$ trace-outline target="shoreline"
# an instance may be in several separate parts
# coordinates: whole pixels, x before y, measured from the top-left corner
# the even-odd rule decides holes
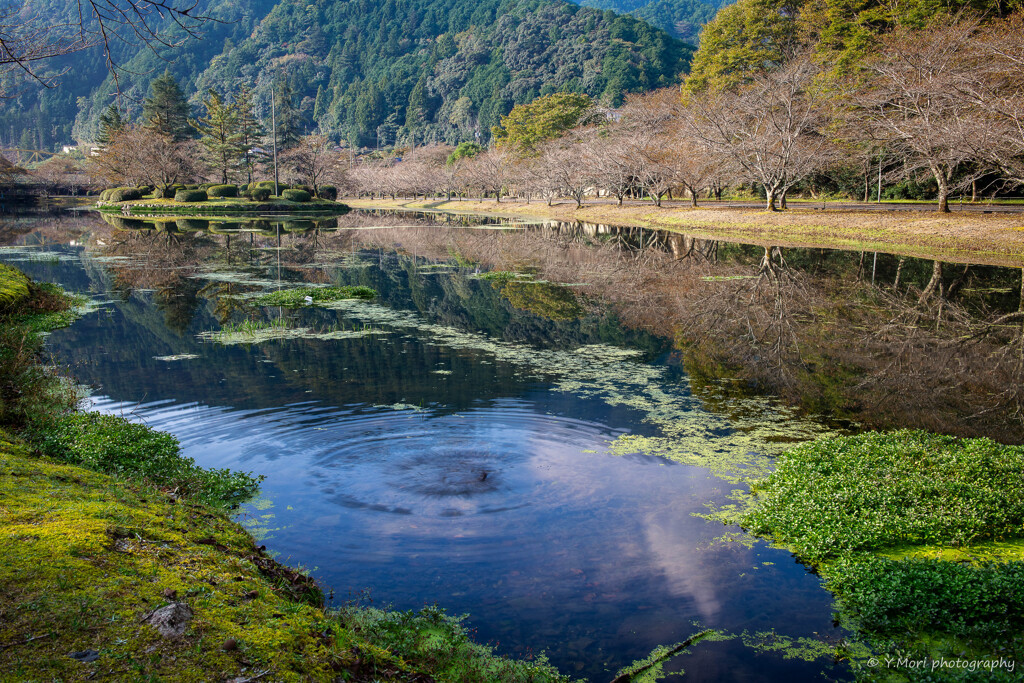
[[[343,201],[354,209],[388,209],[487,214],[518,218],[527,217],[550,220],[575,221],[667,230],[701,238],[768,246],[836,249],[848,251],[881,252],[909,257],[941,260],[946,262],[1024,268],[1024,214],[1004,214],[960,213],[942,214],[932,211],[862,211],[839,209],[822,211],[802,208],[773,212],[752,208],[720,208],[707,204],[695,208],[677,205],[649,206],[602,204],[585,204],[577,209],[574,202],[561,201],[548,206],[543,202],[472,200],[375,200],[346,197]]]

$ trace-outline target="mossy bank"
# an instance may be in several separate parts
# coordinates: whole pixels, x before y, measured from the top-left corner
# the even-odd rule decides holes
[[[565,681],[543,658],[527,662],[505,659],[471,640],[460,621],[433,607],[416,613],[350,607],[338,611],[324,610],[321,589],[304,573],[276,562],[228,513],[258,488],[259,478],[247,473],[204,469],[182,454],[175,438],[117,417],[77,412],[74,386],[39,361],[40,332],[68,322],[67,308],[75,301],[53,287],[34,284],[14,269],[0,265],[0,320],[4,399],[0,431],[0,681],[346,681]]]

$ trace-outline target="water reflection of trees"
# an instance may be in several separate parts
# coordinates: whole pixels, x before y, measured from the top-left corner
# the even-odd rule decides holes
[[[337,229],[324,230],[314,226],[295,231],[169,234],[154,230],[111,230],[100,250],[106,255],[130,256],[133,260],[111,266],[119,282],[160,292],[168,320],[181,330],[198,298],[214,300],[216,316],[224,321],[242,309],[237,295],[249,290],[244,284],[216,283],[198,286],[193,276],[217,261],[254,277],[329,281],[327,269],[357,254],[400,252],[415,257],[479,264],[483,268],[533,271],[540,280],[578,285],[573,290],[612,304],[625,325],[675,339],[679,357],[695,386],[712,394],[768,390],[817,413],[880,427],[909,425],[964,434],[988,434],[1007,441],[1021,441],[1024,416],[1024,309],[1020,309],[1021,271],[995,267],[955,265],[881,254],[736,244],[647,229],[551,222],[513,231],[460,229],[472,219],[439,215],[353,213],[338,220]]]

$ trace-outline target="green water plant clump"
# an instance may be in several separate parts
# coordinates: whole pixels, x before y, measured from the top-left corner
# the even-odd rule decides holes
[[[255,494],[261,479],[248,473],[201,468],[190,458],[182,454],[178,441],[172,436],[117,416],[88,412],[76,412],[43,422],[29,431],[39,451],[58,460],[122,478],[141,478],[163,488],[172,489],[217,507],[230,507]]]
[[[261,295],[253,300],[254,304],[260,306],[280,306],[288,308],[297,308],[309,305],[321,304],[350,299],[371,300],[377,297],[377,292],[371,287],[346,285],[335,287],[311,287],[282,290]]]
[[[524,683],[569,683],[570,679],[558,673],[543,654],[530,661],[512,660],[494,655],[492,647],[473,642],[463,622],[468,615],[453,617],[437,606],[429,606],[419,611],[388,611],[365,607],[340,610],[339,617],[344,626],[358,633],[379,648],[401,654],[403,659],[413,668],[430,673],[434,680],[471,683],[479,682]]]
[[[174,200],[176,202],[182,203],[203,202],[208,201],[208,195],[206,190],[195,189],[193,190],[180,190],[175,193]]]
[[[281,192],[281,196],[286,200],[299,203],[309,202],[311,199],[310,193],[302,189],[287,189],[282,191]]]
[[[897,560],[870,555],[840,558],[827,567],[826,586],[839,597],[841,611],[848,624],[877,644],[884,645],[896,638],[901,647],[913,647],[914,643],[929,642],[939,629],[950,644],[979,654],[1003,652],[1019,658],[1024,646],[1024,562],[989,563],[978,565],[941,560],[916,558]]]
[[[750,507],[738,515],[740,525],[794,551],[798,558],[815,566],[836,598],[838,619],[876,654],[876,660],[931,662],[949,659],[1010,663],[1024,658],[1024,447],[1001,445],[989,439],[961,439],[919,431],[905,430],[844,437],[829,436],[794,447],[778,458],[776,471],[751,486]],[[978,680],[976,671],[926,669],[920,678],[911,668],[875,670],[870,663],[853,661],[855,672],[869,680]],[[1000,664],[1000,669],[984,670],[982,680],[1019,680],[1019,673]]]
[[[815,563],[847,552],[875,550],[910,544],[962,546],[985,540],[1000,540],[1024,535],[1024,447],[1004,446],[988,439],[961,439],[919,431],[905,430],[846,437],[825,438],[795,447],[779,458],[776,471],[752,487],[757,506],[741,518],[742,527],[792,549],[800,556]]]

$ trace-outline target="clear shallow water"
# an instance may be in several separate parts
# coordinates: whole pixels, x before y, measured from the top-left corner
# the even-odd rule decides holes
[[[369,249],[315,258],[313,265],[278,266],[275,255],[227,267],[219,249],[177,263],[172,257],[194,247],[185,238],[155,259],[139,257],[138,268],[160,282],[126,288],[113,253],[73,246],[48,247],[49,257],[9,251],[0,255],[37,277],[61,282],[74,291],[89,291],[109,303],[51,338],[50,347],[94,393],[93,409],[124,415],[177,435],[188,454],[205,466],[247,469],[266,476],[261,496],[238,515],[282,561],[307,566],[338,602],[368,595],[376,604],[408,609],[435,602],[454,613],[468,613],[478,639],[519,657],[543,651],[563,670],[599,682],[660,644],[672,644],[707,626],[735,633],[775,630],[791,637],[841,638],[831,624],[831,598],[816,579],[782,550],[716,541],[727,529],[694,516],[709,502],[724,502],[732,485],[705,468],[677,463],[621,447],[623,435],[676,438],[703,452],[747,453],[756,443],[695,397],[666,340],[624,329],[600,310],[579,320],[553,321],[513,308],[470,269],[423,269],[424,260]],[[255,345],[220,345],[196,336],[218,327],[219,300],[201,288],[241,280],[223,275],[243,273],[250,283],[309,279],[375,286],[382,294],[378,303],[296,313],[292,324],[321,329],[330,324],[375,334],[342,339],[283,339]],[[667,668],[685,667],[688,681],[812,679],[829,666],[755,652],[736,641],[702,644]],[[773,418],[766,406],[765,422],[774,426],[789,419],[783,410]],[[169,286],[156,271],[183,272]]]

